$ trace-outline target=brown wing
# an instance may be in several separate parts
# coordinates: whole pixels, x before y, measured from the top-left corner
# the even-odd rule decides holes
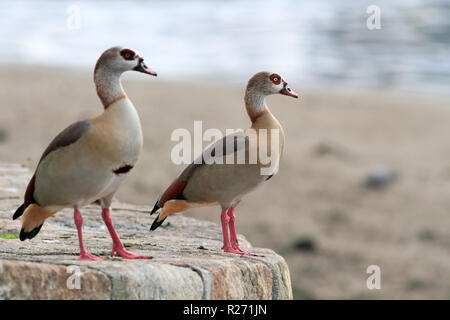
[[[92,126],[89,120],[80,121],[76,122],[69,126],[56,136],[45,150],[40,159],[39,163],[49,154],[54,151],[62,147],[64,147],[74,143]]]
[[[201,160],[198,159],[185,168],[182,172],[171,184],[164,192],[156,203],[151,213],[156,212],[159,208],[163,207],[165,202],[175,199],[184,199],[183,192],[190,178],[197,168],[206,164],[205,159],[208,158],[223,157],[224,155],[228,155],[244,148],[248,145],[248,137],[245,136],[243,132],[237,132],[224,137],[207,147],[203,152],[201,156]]]
[[[74,123],[65,129],[55,137],[45,150],[40,159],[37,168],[44,158],[52,152],[62,147],[64,147],[74,143],[92,126],[89,120],[85,120],[83,121],[79,121]],[[23,205],[17,209],[14,214],[13,219],[20,217],[25,209],[32,203],[37,203],[34,197],[35,182],[36,176],[36,172],[35,172],[28,185],[25,193]]]

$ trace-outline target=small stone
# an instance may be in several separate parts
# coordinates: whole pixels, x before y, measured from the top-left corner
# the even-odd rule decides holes
[[[393,170],[388,168],[379,168],[369,173],[365,180],[364,185],[366,188],[371,189],[380,189],[385,188],[390,185],[394,183],[398,178],[398,174]]]
[[[42,242],[47,243],[58,243],[61,241],[54,239],[43,239]]]
[[[421,230],[418,234],[418,238],[423,241],[432,241],[436,240],[436,235],[433,231],[428,229],[423,229],[425,230]]]
[[[292,246],[295,251],[305,252],[310,253],[314,253],[318,251],[317,245],[314,239],[310,237],[304,236],[306,237],[301,237],[296,240],[293,244]]]
[[[7,131],[5,129],[1,129],[0,127],[0,143],[3,143],[7,141],[8,135]]]
[[[319,157],[330,156],[336,156],[334,157],[345,159],[343,158],[348,158],[350,155],[349,151],[346,148],[339,144],[335,142],[329,141],[320,141],[315,145],[313,150],[315,155]]]

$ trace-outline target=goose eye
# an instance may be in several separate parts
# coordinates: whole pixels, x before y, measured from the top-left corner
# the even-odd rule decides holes
[[[126,60],[133,60],[135,55],[135,52],[129,49],[123,49],[120,53],[122,57]]]
[[[281,77],[277,74],[272,74],[270,77],[270,79],[273,83],[277,85],[280,84],[281,80]]]

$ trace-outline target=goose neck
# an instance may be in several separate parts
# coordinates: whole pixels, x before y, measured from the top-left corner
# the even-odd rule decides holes
[[[244,100],[245,100],[245,104],[247,112],[252,122],[255,122],[257,118],[264,114],[268,112],[268,108],[266,102],[266,95],[262,93],[255,90],[249,89],[247,89],[246,92]]]
[[[110,105],[119,100],[127,97],[121,83],[121,72],[113,72],[110,70],[106,70],[101,67],[95,71],[94,76],[94,80],[97,92],[98,95],[105,109],[107,109]]]

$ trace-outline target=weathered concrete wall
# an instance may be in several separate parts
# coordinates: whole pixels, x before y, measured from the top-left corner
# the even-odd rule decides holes
[[[85,244],[90,253],[104,257],[105,261],[87,262],[78,262],[78,241],[71,210],[64,210],[47,220],[37,237],[30,241],[21,242],[16,236],[20,230],[20,221],[11,220],[12,214],[21,203],[25,188],[30,178],[30,171],[18,165],[0,164],[0,299],[293,299],[288,267],[284,259],[269,249],[252,248],[246,239],[238,235],[243,249],[266,256],[262,258],[238,256],[221,252],[221,228],[216,224],[185,217],[181,215],[170,216],[169,222],[150,234],[149,229],[153,219],[148,213],[149,208],[114,202],[113,207],[113,221],[125,245],[129,250],[142,255],[152,256],[153,260],[127,260],[109,257],[112,244],[108,233],[102,221],[99,207],[91,206],[83,208]],[[75,272],[69,266],[79,267],[80,289],[70,289]]]

